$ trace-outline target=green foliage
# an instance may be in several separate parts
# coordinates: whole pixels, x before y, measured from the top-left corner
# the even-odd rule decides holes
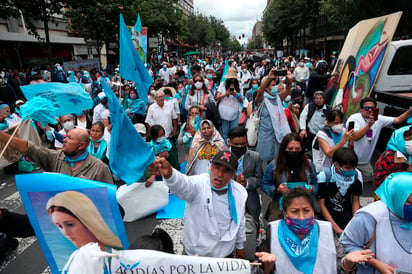
[[[249,41],[248,45],[248,49],[262,49],[263,47],[263,37],[261,35],[257,35],[254,40]]]
[[[320,0],[321,8],[328,17],[329,20],[341,28],[348,30],[361,20],[382,16],[399,11],[404,11],[397,31],[398,34],[405,34],[410,33],[410,29],[412,26],[412,1],[408,0],[391,1],[383,0],[347,0],[343,1],[339,0]]]
[[[19,10],[21,10],[25,20],[26,26],[31,34],[41,41],[45,41],[45,39],[40,37],[37,31],[35,21],[39,20],[44,23],[44,28],[47,28],[46,24],[47,25],[53,15],[58,15],[63,13],[63,1],[49,0],[3,0],[0,4],[0,17],[7,19],[7,18],[12,17],[16,18],[20,16]],[[48,33],[46,33],[46,40],[48,40]]]

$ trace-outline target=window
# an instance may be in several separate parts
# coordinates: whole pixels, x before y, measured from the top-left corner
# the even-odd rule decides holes
[[[388,75],[399,75],[412,74],[412,46],[406,46],[399,48],[394,57],[388,71]]]

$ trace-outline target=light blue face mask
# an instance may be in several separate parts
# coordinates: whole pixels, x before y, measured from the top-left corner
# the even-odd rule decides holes
[[[277,93],[278,95],[278,86],[273,86],[271,89],[271,93],[274,97]]]

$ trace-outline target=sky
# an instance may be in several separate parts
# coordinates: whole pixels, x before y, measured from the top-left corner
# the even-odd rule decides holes
[[[195,13],[198,12],[204,15],[208,16],[212,15],[223,20],[230,33],[238,37],[244,33],[246,37],[240,41],[242,45],[244,43],[252,36],[252,29],[257,20],[261,20],[263,12],[268,0],[194,0],[194,7]]]

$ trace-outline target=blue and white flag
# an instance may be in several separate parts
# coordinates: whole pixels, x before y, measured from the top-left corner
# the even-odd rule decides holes
[[[101,81],[103,89],[108,99],[112,128],[110,146],[110,168],[115,175],[129,185],[141,179],[146,169],[155,159],[155,155],[150,147],[137,131],[128,117],[125,112],[114,93],[110,88],[105,81]]]
[[[20,87],[23,93],[27,99],[29,101],[35,97],[42,97],[51,101],[53,106],[55,109],[55,115],[60,116],[74,113],[78,113],[84,110],[93,108],[93,102],[89,94],[85,90],[82,85],[75,83],[64,83],[53,82],[49,83],[46,83],[22,86]]]
[[[147,103],[148,102],[147,93],[149,87],[153,84],[153,80],[137,53],[136,49],[131,39],[130,33],[128,31],[125,23],[122,14],[120,14],[120,76],[125,79],[131,81],[135,82],[139,97],[141,99]]]
[[[139,13],[134,27],[134,31],[136,31],[141,32],[142,30],[142,25],[140,17],[140,15]]]

